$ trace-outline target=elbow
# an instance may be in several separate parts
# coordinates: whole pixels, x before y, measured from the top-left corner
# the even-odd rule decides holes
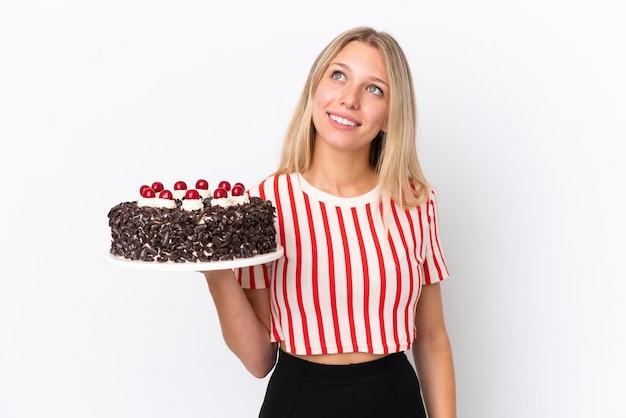
[[[275,362],[273,361],[261,361],[259,362],[255,362],[255,364],[245,364],[246,368],[251,375],[258,379],[262,379],[266,377],[270,373],[274,366]]]
[[[255,356],[250,357],[245,360],[241,359],[244,365],[248,372],[254,376],[255,378],[262,379],[264,378],[271,372],[275,365],[277,357],[276,356],[277,352],[274,344],[271,349],[261,355],[257,352]]]
[[[258,379],[262,379],[266,377],[270,372],[273,368],[259,368],[261,367],[255,368],[250,367],[246,369],[253,375],[251,376],[253,376]]]

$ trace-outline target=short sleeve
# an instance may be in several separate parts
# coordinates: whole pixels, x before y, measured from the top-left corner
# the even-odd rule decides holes
[[[430,191],[429,199],[426,205],[426,211],[428,231],[424,236],[426,249],[423,269],[422,284],[430,284],[439,282],[448,277],[449,273],[442,250],[439,233],[439,218],[436,195],[434,191]]]
[[[234,269],[235,276],[243,289],[260,289],[269,287],[270,279],[273,268],[273,262],[254,266],[252,266]]]

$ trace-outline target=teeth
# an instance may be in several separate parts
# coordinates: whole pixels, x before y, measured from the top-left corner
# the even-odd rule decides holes
[[[333,120],[343,125],[348,126],[354,127],[358,126],[357,124],[351,121],[341,117],[334,115],[331,114],[330,117]]]

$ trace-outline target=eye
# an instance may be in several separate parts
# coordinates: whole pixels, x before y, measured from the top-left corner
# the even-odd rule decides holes
[[[335,80],[340,80],[338,81],[345,80],[345,76],[342,72],[338,71],[333,71],[331,75],[331,77]]]
[[[383,95],[383,91],[377,86],[375,85],[371,85],[366,88],[367,91],[376,95],[378,95],[382,96]]]

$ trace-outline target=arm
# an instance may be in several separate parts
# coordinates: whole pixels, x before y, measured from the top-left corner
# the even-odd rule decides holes
[[[210,292],[215,304],[225,342],[232,352],[239,358],[250,373],[259,378],[265,377],[275,365],[277,345],[270,340],[270,308],[269,289],[243,290],[237,281],[232,270],[222,270],[224,271],[203,272],[207,281]]]
[[[439,283],[422,286],[422,292],[417,307],[415,320],[417,332],[412,351],[427,411],[430,418],[456,418],[456,399],[455,378],[451,347],[444,320],[441,292]]]

